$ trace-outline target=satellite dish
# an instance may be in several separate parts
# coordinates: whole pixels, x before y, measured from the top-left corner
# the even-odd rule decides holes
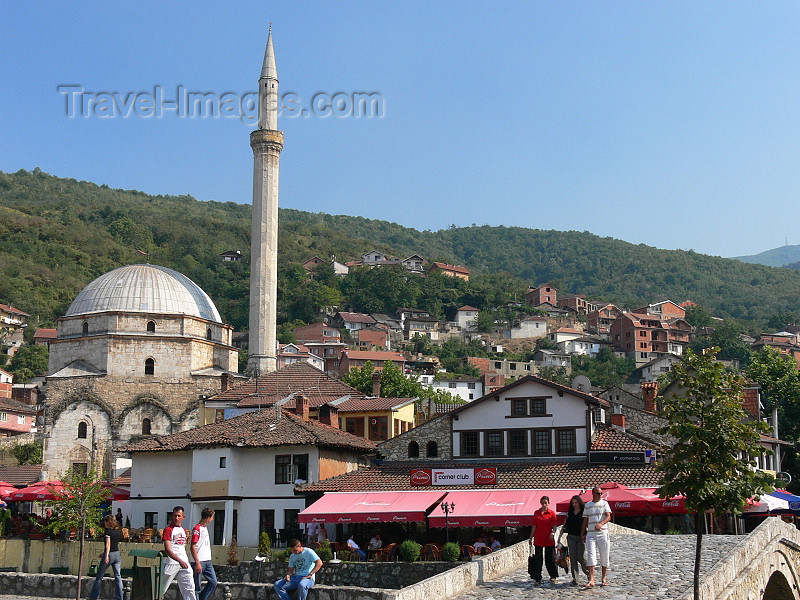
[[[591,383],[589,378],[585,375],[581,374],[572,379],[571,388],[581,391],[585,393],[590,393],[591,387]]]
[[[780,472],[776,474],[776,479],[786,484],[787,485],[791,483],[792,479],[792,478],[790,474],[786,472]]]

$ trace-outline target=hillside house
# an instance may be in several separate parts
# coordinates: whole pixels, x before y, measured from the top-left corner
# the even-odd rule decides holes
[[[242,254],[240,250],[231,250],[223,252],[219,256],[222,258],[223,262],[238,262],[242,260]]]
[[[404,335],[404,339],[410,340],[417,336],[426,337],[432,340],[439,340],[439,336],[438,327],[439,323],[437,318],[427,315],[425,316],[422,315],[418,316],[408,316],[403,321]]]
[[[505,338],[512,339],[539,338],[544,337],[547,333],[547,320],[545,316],[533,315],[521,319],[519,323],[505,330],[503,334]]]
[[[346,329],[352,336],[353,332],[375,324],[375,320],[370,315],[361,313],[348,312],[338,311],[333,316],[326,319],[329,325],[338,329]]]
[[[525,296],[526,303],[530,306],[536,307],[543,304],[549,304],[556,308],[558,295],[555,287],[549,284],[544,284],[537,287],[533,287],[529,289]]]
[[[462,329],[469,329],[473,327],[478,316],[479,310],[480,309],[467,305],[458,308],[455,315],[455,323]]]
[[[673,364],[681,360],[680,356],[673,354],[666,354],[650,361],[642,365],[635,370],[632,376],[632,381],[643,382],[653,382],[657,381],[659,377],[669,372]]]
[[[579,330],[567,327],[563,327],[557,329],[549,334],[549,340],[554,344],[558,345],[564,342],[586,336],[584,331]]]
[[[659,316],[641,313],[623,312],[613,323],[611,327],[611,339],[615,345],[626,352],[626,356],[632,358],[639,364],[643,364],[662,355],[670,353],[680,355],[688,344],[691,327],[684,319],[675,319],[668,321],[662,321]]]
[[[573,311],[577,314],[583,314],[585,315],[598,309],[598,305],[596,303],[587,301],[585,294],[567,294],[559,296],[557,305],[561,307],[566,308]]]
[[[629,312],[658,316],[663,320],[680,319],[685,319],[685,309],[676,303],[667,300],[639,308],[633,309]]]
[[[559,350],[564,353],[572,355],[585,355],[593,358],[596,357],[602,347],[610,345],[607,341],[587,336],[582,336],[575,338],[567,339],[557,344]]]
[[[355,344],[358,348],[364,349],[383,348],[387,350],[391,349],[389,334],[386,330],[377,326],[369,326],[371,327],[361,329],[354,332]]]
[[[346,349],[341,352],[339,360],[339,372],[341,376],[355,368],[363,368],[367,362],[372,362],[375,371],[381,371],[387,362],[393,362],[403,373],[405,370],[405,357],[400,352],[382,351],[367,351]]]
[[[322,358],[324,362],[324,372],[328,375],[339,375],[339,358],[342,351],[348,346],[341,342],[307,342],[304,344],[309,350],[309,352]]]
[[[9,437],[31,432],[34,427],[37,412],[36,407],[13,399],[13,376],[0,368],[0,437]]]
[[[460,376],[449,378],[436,379],[432,375],[429,379],[425,379],[424,382],[436,390],[441,390],[456,396],[467,402],[474,400],[483,396],[483,384],[479,378],[464,376]],[[421,376],[420,381],[424,381]]]
[[[340,331],[336,328],[329,325],[323,322],[300,326],[294,329],[295,338],[299,344],[303,344],[307,342],[326,343],[339,343],[341,340]]]
[[[290,344],[279,344],[277,356],[276,368],[280,369],[286,366],[299,362],[305,362],[320,370],[324,369],[325,363],[324,359],[310,352],[309,348],[300,344],[288,343]]]
[[[402,266],[409,271],[414,273],[421,274],[424,272],[425,260],[418,255],[414,254],[402,260],[401,263]]]
[[[445,275],[459,278],[468,281],[470,276],[470,270],[465,267],[438,262],[433,262],[429,269],[429,273],[439,273]]]
[[[567,369],[567,373],[571,373],[571,364],[570,355],[559,350],[541,349],[534,354],[534,362],[538,365],[549,367],[564,367]]]
[[[612,304],[607,304],[587,314],[587,331],[595,335],[606,336],[610,335],[611,330],[611,326],[616,319],[623,311]]]
[[[773,334],[762,334],[750,345],[754,351],[758,351],[767,346],[777,351],[783,355],[792,357],[798,364],[798,368],[800,368],[800,342],[798,342],[798,334],[789,332],[781,332]]]
[[[53,328],[38,328],[34,334],[34,345],[48,346],[51,340],[57,339],[57,329]]]

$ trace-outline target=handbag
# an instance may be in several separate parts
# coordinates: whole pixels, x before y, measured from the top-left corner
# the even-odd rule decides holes
[[[534,569],[535,558],[533,553],[531,553],[528,558],[528,573],[531,578],[534,578],[535,568]],[[531,545],[531,550],[533,550],[533,548]]]
[[[99,561],[97,560],[92,560],[89,567],[88,572],[89,576],[96,576],[99,570]]]

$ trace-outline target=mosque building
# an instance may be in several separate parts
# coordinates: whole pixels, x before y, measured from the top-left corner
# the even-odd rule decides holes
[[[232,327],[223,323],[215,305],[206,293],[186,276],[169,268],[146,264],[137,264],[114,269],[88,284],[78,295],[57,325],[58,336],[50,344],[44,420],[44,448],[45,478],[54,479],[71,467],[82,470],[93,464],[112,477],[131,462],[113,451],[114,447],[146,437],[183,431],[197,426],[202,399],[226,389],[238,375],[238,354],[232,343]]]

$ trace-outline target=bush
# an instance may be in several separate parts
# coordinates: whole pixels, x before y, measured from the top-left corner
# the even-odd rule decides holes
[[[330,542],[329,540],[324,540],[316,551],[317,554],[323,562],[330,561],[333,557],[333,553],[331,549]]]
[[[353,558],[353,553],[348,549],[344,549],[346,550],[341,550],[336,553],[336,558],[342,561],[358,560]]]
[[[272,554],[272,559],[277,562],[287,562],[291,554],[291,548],[285,548],[281,550]],[[320,553],[318,550],[318,556]],[[319,558],[322,558],[321,554]]]
[[[271,540],[269,534],[266,532],[262,532],[259,537],[258,552],[261,556],[268,556],[271,551]]]
[[[406,540],[399,545],[397,553],[400,560],[406,562],[414,562],[418,560],[421,552],[421,545],[413,540]]]
[[[442,551],[442,556],[444,561],[451,562],[458,562],[461,552],[461,550],[458,544],[451,542],[444,544]]]
[[[680,530],[674,529],[667,529],[665,533],[665,535],[681,535],[682,532]]]

